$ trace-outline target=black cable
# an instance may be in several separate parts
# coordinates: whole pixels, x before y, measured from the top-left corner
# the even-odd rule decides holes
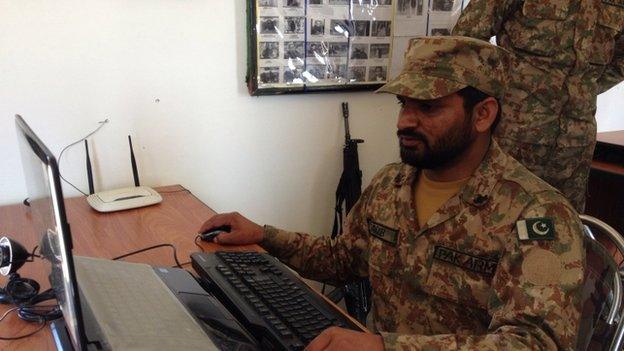
[[[8,341],[21,339],[32,336],[33,335],[45,328],[45,327],[47,323],[45,320],[41,320],[41,324],[39,328],[34,331],[23,335],[12,337],[8,337],[0,336],[0,340],[4,340]]]
[[[179,261],[177,255],[177,250],[175,246],[171,244],[158,244],[160,245],[156,245],[142,249],[131,252],[111,259],[113,260],[117,260],[133,255],[144,252],[150,250],[162,247],[171,247],[173,250],[173,256],[176,263],[176,264],[177,265],[173,267],[183,268]]]
[[[33,262],[34,261],[34,257],[41,258],[41,256],[36,254],[35,253],[38,248],[39,248],[37,244],[33,249],[31,253],[31,258],[33,259],[29,262]]]
[[[205,252],[204,248],[200,245],[198,243],[198,239],[202,238],[199,236],[201,235],[197,235],[194,240],[195,245],[203,252]],[[181,264],[180,266],[185,266],[193,263],[191,262],[193,261],[189,261]]]
[[[200,252],[205,252],[204,248],[200,245],[198,243],[198,239],[201,239],[200,235],[197,235],[194,240],[195,245],[202,251]]]
[[[20,319],[31,322],[48,321],[54,320],[62,317],[63,316],[59,305],[47,306],[40,306],[34,305],[30,306],[26,305],[27,306],[21,306],[18,310],[18,315]]]
[[[61,151],[59,155],[58,160],[59,175],[61,179],[71,186],[76,190],[86,196],[88,196],[88,194],[79,189],[73,184],[66,179],[65,179],[61,173],[61,161],[63,153],[69,148],[85,140],[89,137],[94,134],[101,129],[104,125],[105,124],[109,122],[109,121],[110,120],[106,119],[102,121],[97,122],[100,124],[95,130],[88,134],[84,137],[64,147]]]
[[[22,260],[18,260],[10,261],[9,264],[12,264],[20,262],[34,262],[34,258],[37,257],[37,258],[41,258],[41,256],[36,254],[35,253],[35,252],[38,248],[38,246],[35,246],[30,254],[27,258]]]

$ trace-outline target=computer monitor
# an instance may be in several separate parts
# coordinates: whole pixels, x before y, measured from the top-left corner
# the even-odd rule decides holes
[[[15,120],[18,141],[31,210],[31,214],[36,233],[40,233],[41,237],[39,245],[42,257],[49,263],[46,267],[50,283],[54,291],[62,312],[72,345],[75,350],[86,350],[86,340],[76,279],[72,254],[72,245],[70,229],[66,217],[64,203],[57,162],[53,154],[31,129],[21,116],[15,115]]]

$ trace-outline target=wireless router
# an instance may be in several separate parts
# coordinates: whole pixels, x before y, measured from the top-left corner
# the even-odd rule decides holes
[[[87,174],[90,194],[87,198],[87,201],[92,208],[100,212],[111,212],[124,210],[148,206],[156,204],[162,201],[161,195],[150,187],[140,186],[137,167],[132,145],[131,137],[128,136],[130,151],[131,162],[135,186],[94,193],[94,189],[93,178],[87,140],[85,140],[86,160]]]

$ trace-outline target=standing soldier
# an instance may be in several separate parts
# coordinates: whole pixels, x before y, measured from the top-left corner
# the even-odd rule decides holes
[[[537,175],[560,190],[581,213],[584,209],[586,188],[596,137],[596,123],[595,118],[596,96],[624,80],[624,0],[472,0],[461,16],[452,34],[488,40],[495,35],[498,44],[512,53],[508,91],[503,102],[503,117],[495,133],[500,146]]]

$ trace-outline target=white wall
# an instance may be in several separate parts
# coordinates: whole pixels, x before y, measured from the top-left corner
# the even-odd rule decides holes
[[[604,93],[598,96],[598,108],[596,114],[598,125],[598,132],[604,132],[624,129],[624,83],[621,83]]]
[[[155,0],[58,0],[54,1],[0,0],[0,189],[0,203],[18,202],[26,196],[13,123],[13,114],[20,113],[54,152],[95,128],[98,121],[109,117],[111,121],[91,141],[98,190],[132,184],[126,136],[132,133],[142,184],[154,186],[181,183],[217,211],[239,210],[256,221],[319,233],[330,231],[333,216],[334,193],[339,177],[343,136],[340,101],[350,102],[352,135],[367,140],[361,147],[361,163],[366,183],[383,164],[397,160],[395,125],[398,109],[393,96],[374,96],[371,92],[262,97],[249,97],[244,82],[246,67],[245,1]],[[86,189],[83,146],[77,146],[64,154],[61,167],[64,175]],[[70,187],[64,186],[66,196],[78,195]]]
[[[341,164],[342,128],[339,107],[341,101],[350,101],[352,135],[366,139],[360,154],[365,184],[383,164],[397,159],[395,121],[398,110],[394,98],[365,92],[263,97],[249,97],[244,82],[246,63],[245,1],[185,0],[54,0],[0,0],[0,181],[0,204],[17,202],[26,197],[13,124],[13,114],[21,113],[54,152],[95,128],[98,121],[109,117],[111,121],[91,141],[97,190],[132,184],[131,172],[128,160],[126,134],[133,135],[142,183],[153,186],[181,183],[217,211],[239,210],[256,221],[319,233],[327,232],[331,226],[334,190],[338,180]],[[622,89],[600,96],[599,130],[624,129]],[[85,190],[84,154],[80,145],[63,155],[62,173]],[[76,196],[76,192],[65,185],[65,195]]]

